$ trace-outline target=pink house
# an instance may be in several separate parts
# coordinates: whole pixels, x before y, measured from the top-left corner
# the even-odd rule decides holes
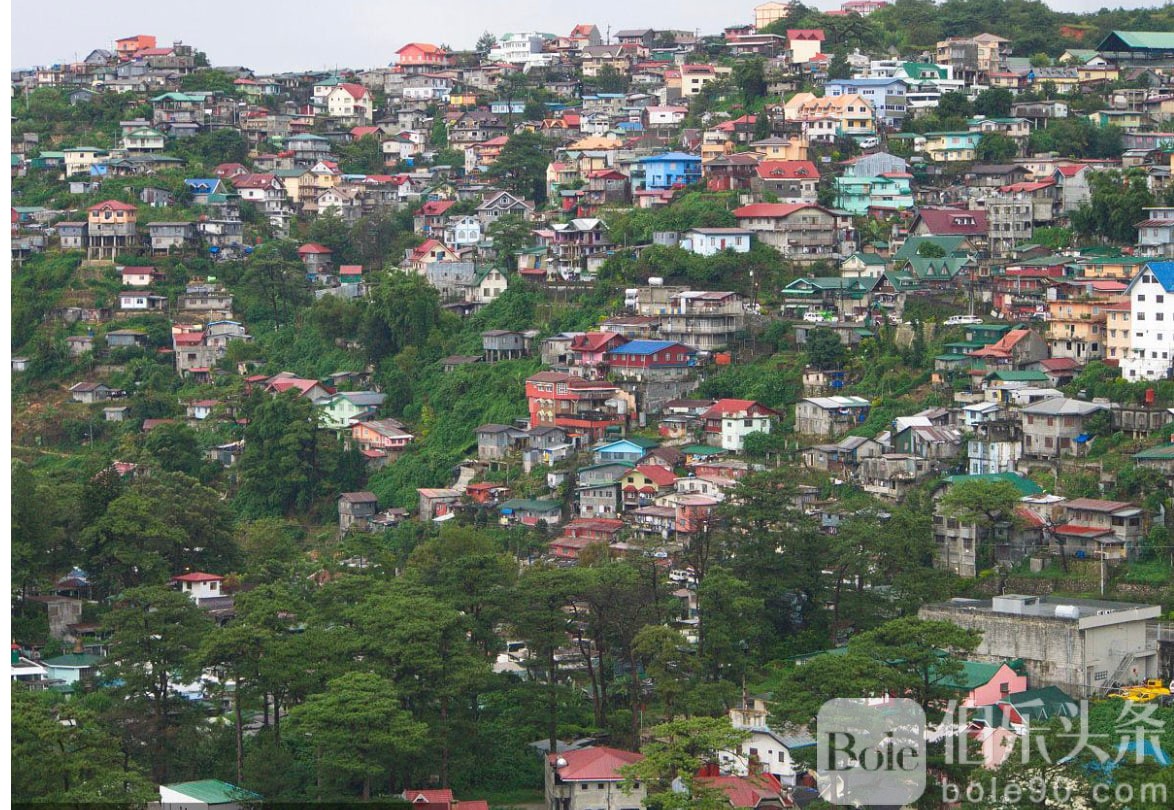
[[[607,352],[628,342],[627,338],[620,334],[609,332],[588,332],[576,336],[572,339],[569,348],[571,356],[571,365],[586,370],[582,376],[589,376],[588,372],[592,370],[602,370]]]
[[[1027,677],[1013,669],[1008,663],[992,664],[964,661],[962,670],[956,675],[945,680],[942,685],[956,687],[967,692],[961,702],[962,707],[976,707],[993,705],[1011,695],[1028,690]]]

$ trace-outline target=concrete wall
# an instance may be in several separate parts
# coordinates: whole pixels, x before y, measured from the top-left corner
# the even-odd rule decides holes
[[[1079,621],[1057,618],[994,613],[980,610],[960,610],[938,605],[922,607],[919,613],[921,619],[950,621],[962,627],[983,631],[983,638],[974,655],[975,660],[996,663],[1013,658],[1024,660],[1032,689],[1054,684],[1075,698],[1089,697],[1109,679],[1126,652],[1140,653],[1135,662],[1122,677],[1125,682],[1156,676],[1158,669],[1156,650],[1146,656],[1146,622],[1143,616],[1085,617]]]

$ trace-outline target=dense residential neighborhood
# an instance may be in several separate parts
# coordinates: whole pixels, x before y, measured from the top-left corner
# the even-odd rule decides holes
[[[178,808],[373,801],[426,810],[817,807],[837,789],[816,761],[819,706],[852,697],[880,714],[913,699],[937,727],[923,807],[1028,806],[965,792],[977,779],[1040,772],[1082,798],[1113,784],[1118,808],[1172,806],[1174,734],[1174,470],[1174,15],[1167,8],[1070,13],[1025,0],[849,0],[823,11],[786,1],[732,9],[723,31],[678,30],[673,8],[632,10],[633,20],[592,22],[589,6],[558,32],[487,30],[475,44],[387,40],[385,67],[346,66],[347,55],[307,50],[305,62],[336,67],[277,73],[213,60],[249,57],[144,33],[101,43],[81,59],[11,71],[12,801]],[[1076,717],[1117,756],[1050,758],[1029,739],[1068,733]],[[1133,703],[1145,704],[1149,731],[1128,724]]]

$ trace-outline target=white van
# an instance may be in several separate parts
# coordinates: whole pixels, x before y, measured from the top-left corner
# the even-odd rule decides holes
[[[976,316],[968,315],[964,316],[960,315],[958,316],[952,316],[945,321],[945,326],[968,325],[977,325],[983,323],[982,318]]]

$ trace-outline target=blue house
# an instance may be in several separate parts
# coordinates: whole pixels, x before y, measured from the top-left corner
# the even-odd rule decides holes
[[[895,78],[864,78],[862,79],[839,79],[827,81],[825,85],[826,95],[830,97],[855,94],[859,95],[872,104],[877,123],[898,130],[902,125],[907,108],[906,97],[908,86],[905,81]]]
[[[699,156],[678,152],[671,152],[644,158],[639,161],[644,171],[645,180],[644,187],[648,190],[666,190],[699,182],[701,178],[701,160]]]
[[[599,464],[610,461],[622,461],[634,464],[642,458],[652,449],[658,446],[658,442],[650,440],[637,438],[625,438],[597,446],[593,452],[595,464]]]
[[[184,180],[185,189],[191,193],[193,203],[201,205],[208,204],[210,196],[225,191],[221,180],[217,178],[193,178]]]

